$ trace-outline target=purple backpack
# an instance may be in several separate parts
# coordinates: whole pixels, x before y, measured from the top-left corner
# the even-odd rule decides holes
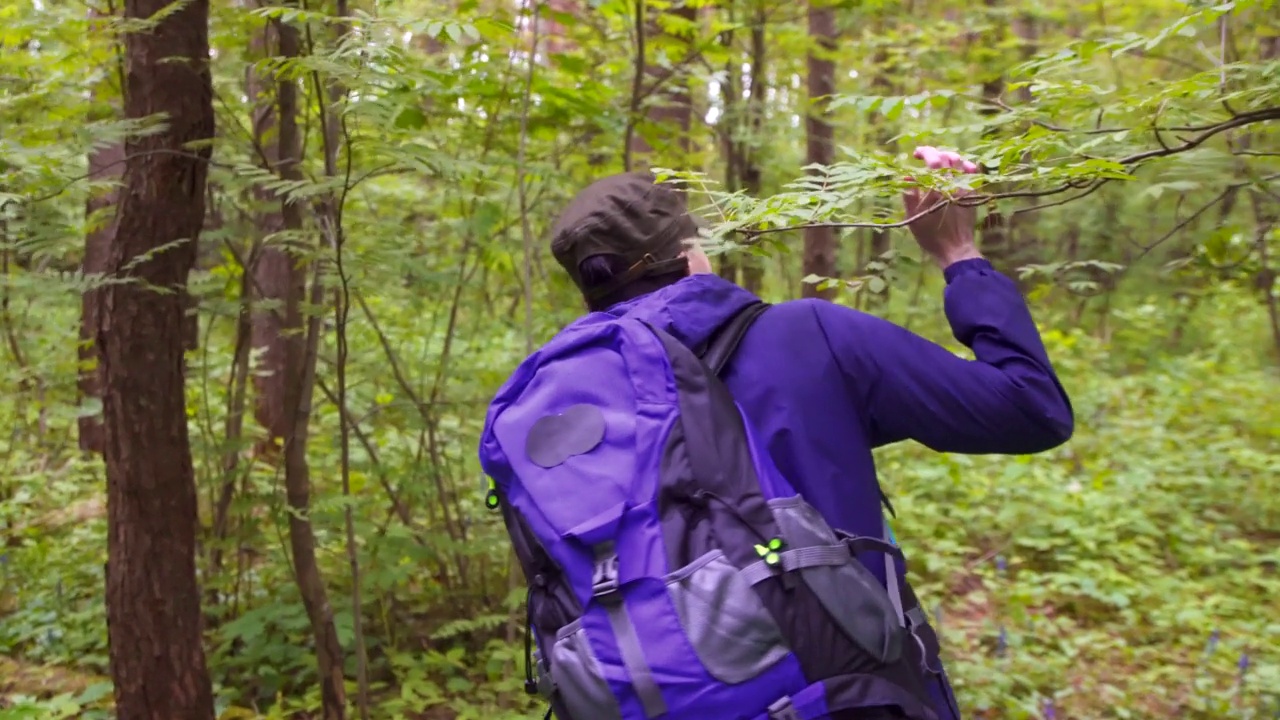
[[[878,538],[854,537],[833,529],[782,477],[718,376],[749,325],[767,305],[756,302],[731,318],[704,347],[692,348],[638,319],[594,313],[569,326],[520,365],[489,406],[479,456],[491,484],[486,504],[501,511],[528,583],[527,691],[545,695],[559,720],[812,720],[820,718],[899,718],[937,720],[924,689],[916,635],[908,630],[896,581],[888,592],[856,558],[854,552],[884,553],[888,568],[903,560],[895,544]]]

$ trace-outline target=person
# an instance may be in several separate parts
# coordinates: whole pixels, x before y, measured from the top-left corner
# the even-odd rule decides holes
[[[945,277],[944,308],[955,338],[975,353],[972,361],[882,318],[821,299],[796,299],[771,305],[748,329],[721,376],[744,415],[755,426],[779,471],[831,526],[858,536],[882,536],[887,525],[872,449],[910,439],[938,452],[978,454],[1032,454],[1066,443],[1074,431],[1071,400],[1055,374],[1029,309],[1013,282],[983,258],[974,241],[975,208],[949,204],[907,225],[922,250],[938,265]],[[590,311],[644,319],[692,348],[704,342],[730,316],[757,297],[713,273],[708,257],[696,244],[699,222],[688,213],[681,193],[647,173],[625,173],[595,181],[569,204],[552,230],[552,254],[577,285]],[[935,671],[929,691],[938,718],[959,720],[960,714],[952,687],[938,657],[931,658]],[[929,167],[975,173],[978,167],[956,153],[924,145],[914,152]],[[912,190],[903,197],[908,218],[937,203],[939,195]],[[886,564],[870,562],[868,568],[882,584],[886,583]]]

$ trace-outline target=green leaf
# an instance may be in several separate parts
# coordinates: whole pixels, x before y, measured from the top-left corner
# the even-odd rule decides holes
[[[403,108],[396,116],[394,123],[395,127],[399,129],[419,130],[425,127],[427,119],[423,110],[415,105],[410,105]]]

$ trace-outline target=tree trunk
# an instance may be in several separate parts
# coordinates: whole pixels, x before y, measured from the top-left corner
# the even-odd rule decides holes
[[[830,165],[834,159],[833,128],[828,119],[829,100],[835,91],[835,66],[831,58],[836,46],[835,11],[829,7],[821,7],[815,4],[823,0],[810,0],[808,8],[808,30],[811,48],[808,54],[808,94],[810,106],[806,115],[807,149],[806,164]],[[823,278],[834,277],[836,273],[836,235],[833,228],[824,226],[804,229],[803,269],[805,276],[816,275]],[[804,282],[802,289],[802,296],[830,299],[835,293],[830,289],[820,290],[818,284]]]
[[[81,269],[85,277],[96,278],[106,271],[111,239],[114,207],[119,201],[119,188],[112,188],[91,194],[85,208],[88,224],[85,237],[85,249]],[[93,288],[83,292],[81,300],[81,317],[78,356],[80,367],[77,386],[81,402],[101,399],[101,376],[95,337],[101,288]],[[123,145],[115,143],[92,150],[88,157],[89,179],[93,183],[118,179],[122,173],[125,151]],[[101,414],[81,415],[78,421],[79,448],[85,452],[100,454],[104,452],[104,437]]]
[[[745,146],[738,168],[741,173],[741,186],[750,196],[758,198],[762,191],[762,166],[760,160],[763,122],[765,114],[765,102],[766,24],[768,20],[764,0],[757,0],[751,31],[750,70],[750,92],[747,102],[749,141]],[[764,271],[763,258],[745,253],[741,260],[742,286],[752,293],[759,294],[762,288]]]
[[[300,299],[304,291],[300,285],[304,277],[285,248],[281,238],[273,237],[286,230],[284,203],[271,191],[256,186],[254,194],[262,209],[255,217],[262,242],[257,252],[251,254],[247,272],[252,275],[253,305],[251,343],[260,360],[254,376],[256,421],[268,432],[267,441],[257,454],[270,458],[275,458],[276,442],[282,442],[289,431],[289,419],[285,404],[286,384],[297,379],[289,376],[285,365],[286,347],[290,344],[299,345],[304,341],[298,333],[301,321],[287,312],[291,293]],[[272,86],[269,78],[256,76],[251,67],[246,85],[254,102],[252,122],[254,135],[268,168],[281,174],[285,161],[295,162],[299,154],[295,99],[290,117],[282,121],[275,107],[285,86],[296,87],[291,79]],[[269,57],[279,49],[279,33],[274,22],[269,22],[254,43]],[[293,124],[291,133],[283,127],[283,121]]]
[[[258,279],[256,272],[263,238],[284,228],[278,207],[271,209],[272,202],[278,203],[273,194],[255,185],[252,190],[257,206],[255,218],[259,236],[252,240],[246,254],[240,256],[243,272],[240,285],[241,310],[237,318],[224,438],[227,448],[222,461],[222,484],[214,504],[209,576],[217,576],[221,571],[224,550],[222,546],[231,530],[231,505],[234,499],[240,461],[239,441],[243,434],[248,382],[250,349],[255,343],[254,330],[270,313],[255,313]],[[252,106],[250,123],[254,141],[265,169],[274,170],[278,164],[275,119],[275,93],[268,77],[258,74],[251,66],[246,69],[245,92]],[[272,372],[272,378],[253,377],[256,395],[255,418],[269,433],[268,441],[256,448],[254,456],[270,458],[275,453],[275,440],[282,437],[283,417],[283,390],[274,406],[263,397],[270,394],[269,380],[284,375],[283,362],[274,368],[269,361],[258,364],[257,372]],[[274,29],[269,22],[249,39],[250,60],[255,63],[273,54]],[[206,586],[206,597],[216,597],[217,587],[210,584]],[[258,6],[244,1],[242,8],[248,11]],[[262,344],[269,344],[270,336],[262,331]],[[272,354],[269,346],[265,354]]]
[[[735,50],[736,0],[728,0],[725,6],[727,29],[721,35],[721,42],[728,57],[724,66],[724,81],[720,84],[722,111],[716,122],[722,158],[725,165],[725,190],[731,192],[738,190],[740,173],[738,165],[740,159],[739,116],[742,93],[740,85],[741,74],[741,58],[735,58]],[[731,282],[737,282],[739,255],[727,253],[720,256],[717,271],[719,276]]]
[[[881,46],[876,52],[873,58],[874,69],[871,84],[874,93],[883,96],[893,95],[898,90],[891,78],[896,68],[890,65],[889,52]],[[867,118],[872,127],[872,138],[876,144],[886,149],[893,143],[894,128],[887,118],[881,119],[874,113],[869,113]],[[870,246],[870,261],[877,261],[891,249],[891,232],[887,229],[868,229],[867,234]],[[877,294],[865,290],[860,298],[865,297],[869,306],[883,307],[890,300],[890,286],[886,283],[881,293]],[[881,37],[888,36],[885,31],[889,28],[881,25]]]
[[[1020,247],[1016,224],[1017,215],[1010,219],[993,203],[988,209],[982,224],[980,246],[983,253],[999,271],[1016,279],[1018,275],[1017,268],[1032,259],[1033,247]],[[1010,25],[1019,39],[1019,57],[1024,60],[1034,54],[1036,45],[1036,29],[1033,17],[1023,12]],[[983,82],[983,97],[991,101],[991,105],[983,110],[984,114],[995,115],[1001,112],[996,102],[1007,102],[1002,98],[1005,88],[1005,80],[1000,70]],[[1003,44],[1009,28],[1004,25],[997,25],[995,30],[989,33],[985,43],[987,47],[997,47]],[[1030,87],[1024,85],[1016,90],[1016,100],[1025,103],[1031,100]],[[984,0],[984,5],[997,21],[995,12],[1000,8],[1001,0]],[[1029,289],[1024,281],[1016,281],[1023,293]],[[997,132],[993,129],[988,131],[989,135]],[[1011,64],[1015,61],[1010,57],[1007,62]]]
[[[1009,261],[1015,282],[1024,293],[1031,291],[1031,280],[1019,280],[1016,272],[1019,267],[1032,263],[1041,263],[1044,259],[1044,249],[1035,233],[1029,226],[1029,215],[1025,214],[1013,214],[1007,221],[1006,240],[1009,253]],[[1020,12],[1011,22],[1012,31],[1019,40],[1019,61],[1024,62],[1032,58],[1038,50],[1038,29],[1035,16],[1028,12]],[[1019,102],[1026,105],[1034,101],[1030,83],[1025,83],[1016,89],[1015,96]],[[1016,205],[1025,207],[1035,203],[1034,199],[1015,200]],[[1023,162],[1028,164],[1031,160],[1029,152],[1023,154]]]
[[[113,183],[108,189],[92,189],[85,206],[86,222],[85,249],[80,271],[87,277],[94,278],[105,272],[114,218],[114,209],[119,200],[120,191],[116,184],[123,173],[125,152],[123,143],[113,143],[90,150],[87,159],[89,183]],[[95,338],[100,289],[94,288],[82,293],[78,353],[79,369],[77,385],[79,402],[101,399],[101,382]],[[78,421],[78,442],[81,451],[102,455],[104,439],[101,414],[81,415]],[[99,11],[91,6],[88,10],[92,28],[98,24],[93,21],[106,17]],[[94,99],[100,99],[101,88],[93,88]],[[112,110],[118,113],[119,109],[112,104]]]
[[[632,124],[627,141],[626,164],[629,169],[645,170],[654,165],[679,168],[691,151],[692,101],[686,72],[683,68],[692,49],[686,38],[679,38],[675,47],[681,48],[681,56],[672,58],[673,69],[662,68],[648,61],[646,48],[652,44],[651,39],[663,34],[657,21],[648,14],[644,0],[636,0],[638,12],[644,16],[635,58],[635,71],[638,75],[632,91]],[[696,17],[696,8],[688,6],[677,6],[666,11],[686,21],[693,21]],[[642,129],[656,142],[650,144]]]
[[[1019,58],[1022,63],[1031,59],[1038,50],[1039,32],[1035,15],[1029,12],[1020,12],[1012,22],[1012,30],[1019,40]],[[1023,83],[1017,90],[1016,95],[1021,103],[1030,103],[1034,99],[1030,83]]]
[[[731,193],[742,189],[743,132],[742,125],[743,94],[742,81],[742,59],[736,56],[735,32],[736,18],[736,0],[729,0],[725,7],[728,27],[721,35],[721,41],[728,57],[724,67],[724,81],[721,86],[722,113],[717,122],[721,152],[725,167],[725,189]],[[747,254],[738,252],[727,252],[719,256],[717,274],[725,280],[737,283],[742,260]]]
[[[1277,213],[1274,207],[1274,200],[1253,189],[1251,196],[1254,208],[1256,228],[1256,244],[1260,267],[1254,278],[1254,285],[1263,295],[1272,333],[1273,347],[1277,361],[1280,361],[1280,295],[1276,290],[1278,271],[1272,264],[1269,245],[1271,231],[1277,223]],[[1260,39],[1260,57],[1265,62],[1272,61],[1280,56],[1280,35],[1268,33]]]
[[[1013,275],[1010,258],[1009,235],[1005,217],[993,203],[988,208],[982,226],[979,243],[983,254],[998,270],[1006,274]],[[1004,89],[1004,81],[1002,70],[983,70],[991,74],[982,83],[982,96],[991,103],[979,111],[986,115],[998,115],[1001,111],[996,103],[1001,102]],[[998,26],[985,40],[986,47],[997,47],[1002,43],[1005,32],[1004,26]],[[1000,0],[984,0],[984,4],[989,13],[999,7]],[[987,130],[987,136],[994,134],[995,130]]]
[[[195,567],[197,502],[185,407],[184,376],[185,287],[204,217],[208,146],[187,147],[187,143],[208,141],[215,132],[208,50],[208,0],[191,0],[147,30],[126,35],[125,116],[132,120],[165,113],[165,130],[128,141],[124,185],[106,265],[114,280],[130,282],[109,285],[101,290],[96,336],[101,358],[108,502],[108,553],[106,593],[109,655],[117,715],[130,720],[213,720],[212,690],[202,646],[200,600]],[[125,16],[136,23],[169,8],[169,0],[126,0]]]
[[[542,53],[550,57],[571,52],[575,52],[578,48],[576,43],[568,37],[567,29],[560,23],[556,17],[546,17],[541,20]],[[585,12],[578,0],[546,0],[546,6],[554,12],[566,14],[573,16],[580,16]]]
[[[648,113],[649,121],[664,130],[660,135],[667,141],[664,145],[670,146],[670,134],[674,133],[675,148],[663,154],[671,160],[665,161],[670,167],[679,167],[680,163],[685,162],[692,148],[691,135],[693,108],[687,71],[680,67],[670,71],[656,69],[654,83],[661,83],[657,96],[658,100]],[[691,23],[696,20],[696,8],[685,4],[669,11],[680,19]],[[676,62],[686,62],[693,51],[688,38],[681,38],[682,58]]]
[[[307,449],[321,328],[319,314],[311,313],[304,330],[302,304],[307,292],[305,275],[290,262],[285,290],[282,329],[290,336],[283,344],[283,404],[287,411],[283,435],[286,497],[290,509],[289,532],[296,580],[313,631],[321,688],[324,720],[343,720],[346,704],[343,668],[343,651],[337,636],[333,612],[317,560],[315,534],[310,518],[311,483]],[[301,180],[301,146],[298,128],[298,86],[293,79],[277,80],[279,172],[287,180]],[[286,22],[275,21],[281,57],[295,58],[300,54],[298,30]],[[296,232],[303,226],[299,205],[282,198],[281,215],[285,231]],[[324,127],[327,172],[331,168],[338,136],[335,119],[330,116]],[[309,303],[317,309],[323,301],[323,286],[319,263],[313,266]]]

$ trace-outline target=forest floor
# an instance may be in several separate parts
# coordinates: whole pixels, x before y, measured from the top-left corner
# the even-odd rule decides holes
[[[880,475],[899,513],[895,530],[904,546],[917,589],[940,631],[950,672],[966,717],[993,720],[1096,718],[1269,719],[1280,710],[1280,494],[1280,404],[1274,403],[1275,372],[1244,363],[1232,349],[1122,364],[1102,345],[1076,335],[1048,331],[1046,341],[1072,396],[1078,422],[1076,436],[1063,447],[1030,458],[939,455],[907,443],[878,452]],[[37,519],[12,525],[0,589],[0,720],[98,719],[108,699],[101,587],[105,524],[100,481],[32,460],[39,472],[11,473],[10,517]],[[493,668],[521,654],[502,640],[503,608],[490,608],[494,622],[464,613],[417,571],[413,584],[396,589],[396,603],[417,603],[414,625],[394,626],[400,653],[380,668],[382,708],[374,716],[410,720],[510,720],[542,716],[519,692],[521,678]],[[278,592],[243,608],[209,645],[224,718],[305,718],[313,700],[305,619],[293,597]],[[235,678],[259,682],[274,672],[289,683],[269,693]],[[473,627],[440,640],[439,626],[460,623]],[[278,697],[291,698],[289,713],[271,709]],[[326,552],[343,563],[340,543]],[[388,626],[370,622],[368,633],[378,633]],[[505,654],[480,654],[476,649],[493,647]]]
[[[73,669],[28,662],[10,657],[0,655],[0,707],[3,707],[4,696],[20,695],[47,698],[66,693],[78,694],[98,683],[109,681],[106,677],[84,673]]]

